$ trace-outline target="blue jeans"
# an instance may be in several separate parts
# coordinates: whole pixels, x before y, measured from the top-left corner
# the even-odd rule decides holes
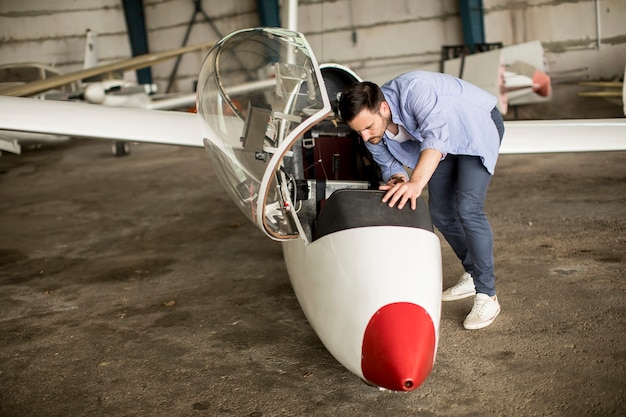
[[[442,234],[462,263],[465,271],[473,275],[476,292],[492,296],[496,295],[493,250],[493,235],[491,227],[484,210],[484,204],[491,176],[482,163],[480,157],[448,154],[439,164],[429,182],[429,207],[433,223]],[[492,117],[502,141],[504,129],[500,113],[495,108]]]

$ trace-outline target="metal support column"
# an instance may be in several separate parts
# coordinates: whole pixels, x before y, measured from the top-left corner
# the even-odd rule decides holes
[[[257,5],[259,13],[260,22],[261,26],[268,27],[281,27],[280,23],[279,0],[257,0]]]
[[[143,3],[143,0],[123,0],[123,4],[128,33],[132,54],[134,56],[145,54],[149,52],[148,46]],[[139,84],[152,84],[152,76],[150,67],[140,69],[136,70],[137,80]]]
[[[475,53],[475,45],[485,43],[484,28],[484,19],[483,4],[482,0],[459,0],[459,10],[461,18],[463,33],[463,43],[470,48],[470,53]]]

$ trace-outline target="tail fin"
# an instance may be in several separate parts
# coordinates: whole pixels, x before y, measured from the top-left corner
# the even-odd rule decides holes
[[[86,34],[86,40],[84,56],[84,69],[95,67],[98,65],[97,50],[97,34],[89,29],[87,29]]]
[[[443,72],[462,78],[486,90],[498,98],[498,107],[503,114],[507,113],[508,106],[543,102],[549,100],[551,96],[551,81],[547,71],[543,48],[539,40],[525,43],[514,45],[443,61]]]

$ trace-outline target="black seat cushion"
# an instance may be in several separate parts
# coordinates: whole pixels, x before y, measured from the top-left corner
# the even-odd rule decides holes
[[[401,226],[419,228],[433,232],[433,228],[428,209],[422,198],[417,198],[417,210],[412,210],[409,203],[402,209],[391,207],[381,201],[385,193],[384,191],[372,190],[344,189],[333,192],[324,204],[316,221],[314,235],[314,240],[331,233],[352,228],[376,226]]]

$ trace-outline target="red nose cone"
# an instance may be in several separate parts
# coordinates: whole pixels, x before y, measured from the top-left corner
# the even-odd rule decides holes
[[[363,340],[361,368],[365,379],[376,385],[387,389],[399,391],[410,391],[420,386],[431,372],[434,360],[436,338],[434,325],[430,316],[425,309],[418,305],[410,303],[393,303],[383,307],[373,315],[366,329]]]

